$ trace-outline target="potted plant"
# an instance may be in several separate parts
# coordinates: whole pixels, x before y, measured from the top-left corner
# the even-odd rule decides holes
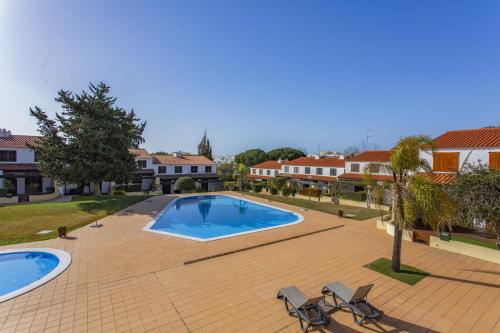
[[[344,211],[339,209],[338,211],[338,215],[339,217],[343,217],[344,213]]]
[[[62,226],[58,228],[58,234],[60,238],[66,238],[67,232],[67,228],[66,226]]]

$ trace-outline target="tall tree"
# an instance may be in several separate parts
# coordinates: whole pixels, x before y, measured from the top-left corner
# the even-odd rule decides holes
[[[206,157],[211,160],[213,160],[212,151],[212,150],[209,139],[208,139],[206,130],[205,128],[204,134],[197,148],[198,148],[198,155],[201,155]]]
[[[267,153],[268,159],[273,160],[292,160],[297,158],[306,156],[304,152],[298,149],[293,148],[289,147],[280,147],[282,148],[277,148],[272,150]]]
[[[417,172],[424,170],[430,171],[430,167],[425,159],[420,158],[420,149],[432,149],[431,139],[426,136],[409,136],[400,140],[395,148],[391,158],[390,166],[393,176],[393,182],[391,186],[392,216],[392,222],[395,226],[391,268],[392,272],[400,272],[401,254],[402,231],[413,224],[417,218],[422,218],[423,222],[437,229],[443,224],[451,220],[453,216],[453,206],[440,185],[432,183],[430,179]]]
[[[45,174],[66,182],[85,183],[94,183],[95,194],[100,194],[100,183],[105,180],[118,182],[125,181],[137,167],[134,156],[129,152],[129,148],[137,148],[144,140],[142,136],[146,123],[140,123],[133,110],[129,112],[115,105],[117,99],[109,95],[110,87],[101,82],[97,85],[89,83],[89,92],[84,91],[79,94],[64,90],[60,90],[55,100],[62,105],[62,113],[56,113],[55,119],[50,119],[44,111],[37,106],[30,109],[30,113],[36,120],[41,137],[31,148],[35,150],[40,165],[41,171]]]
[[[250,167],[254,165],[265,161],[268,160],[268,156],[266,152],[261,149],[255,148],[257,149],[251,149],[236,155],[235,158],[235,163],[240,164],[240,163]]]

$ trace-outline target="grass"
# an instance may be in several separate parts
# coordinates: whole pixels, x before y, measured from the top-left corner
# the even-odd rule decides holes
[[[492,249],[496,249],[496,245],[495,241],[491,242],[485,240],[477,239],[462,235],[454,233],[453,232],[451,239],[453,241],[457,241],[488,248]]]
[[[344,211],[344,215],[349,214],[355,215],[353,219],[359,220],[363,220],[375,217],[380,216],[380,212],[377,210],[359,207],[346,206],[334,204],[331,202],[320,202],[314,199],[308,200],[291,197],[286,197],[255,193],[249,192],[244,193],[248,195],[270,200],[284,203],[300,207],[323,212],[328,214],[337,215],[339,209]]]
[[[72,202],[51,202],[21,205],[16,205],[0,207],[0,245],[6,245],[18,243],[38,241],[57,237],[57,228],[64,225],[68,227],[68,232],[76,229],[121,210],[133,204],[149,198],[148,196],[74,196]],[[54,230],[51,233],[42,235],[36,233],[42,230]]]
[[[414,285],[427,276],[431,275],[426,272],[411,266],[401,264],[401,268],[399,273],[393,272],[391,269],[391,260],[385,258],[381,258],[365,266],[366,267],[372,270],[390,277],[410,285]]]

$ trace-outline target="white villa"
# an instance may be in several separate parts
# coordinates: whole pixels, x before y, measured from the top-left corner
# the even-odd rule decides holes
[[[346,159],[346,171],[338,178],[344,180],[363,181],[365,173],[369,172],[370,178],[374,181],[381,181],[392,180],[393,178],[392,174],[387,166],[389,165],[392,151],[388,150],[369,150],[361,153],[349,159]]]
[[[266,161],[250,167],[250,173],[247,178],[255,180],[267,181],[267,179],[277,176],[282,172],[282,161],[275,161],[269,160],[271,161]]]
[[[427,160],[433,171],[431,176],[434,181],[438,183],[448,183],[452,181],[455,174],[466,164],[483,164],[493,169],[500,169],[500,127],[448,131],[433,140],[434,146],[434,152],[422,150],[420,153],[421,157]]]

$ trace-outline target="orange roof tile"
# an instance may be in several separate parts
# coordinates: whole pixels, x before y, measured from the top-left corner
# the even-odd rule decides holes
[[[299,158],[289,161],[284,162],[283,165],[298,166],[307,166],[330,167],[334,167],[345,168],[345,160],[341,159],[337,157],[324,157],[320,158],[310,157],[299,157]]]
[[[151,155],[155,164],[166,165],[214,165],[215,163],[204,156],[198,155],[185,155],[178,157],[171,155],[155,154],[157,155]]]
[[[28,148],[28,144],[35,144],[37,139],[41,137],[38,136],[24,135],[12,135],[7,138],[0,138],[0,148]]]
[[[392,151],[386,150],[372,150],[370,151],[366,151],[359,154],[353,157],[348,160],[350,162],[390,162],[390,159],[392,155]]]
[[[447,173],[422,173],[423,177],[424,176],[433,182],[437,184],[451,184],[455,178],[455,174]]]
[[[500,147],[500,125],[499,127],[475,129],[457,130],[448,131],[433,140],[436,148],[468,148],[491,147]]]
[[[339,179],[364,180],[364,174],[356,173],[345,173],[341,175],[340,174]],[[394,176],[388,175],[370,174],[371,179],[377,181],[382,181],[387,180],[392,181]]]
[[[147,150],[140,148],[130,148],[129,150],[131,154],[132,154],[137,158],[151,158],[151,156]]]
[[[37,171],[39,170],[38,165],[37,163],[0,163],[0,170],[7,171]]]
[[[255,166],[251,166],[251,168],[270,169],[281,169],[281,163],[277,162],[279,161],[270,160],[254,165]]]

